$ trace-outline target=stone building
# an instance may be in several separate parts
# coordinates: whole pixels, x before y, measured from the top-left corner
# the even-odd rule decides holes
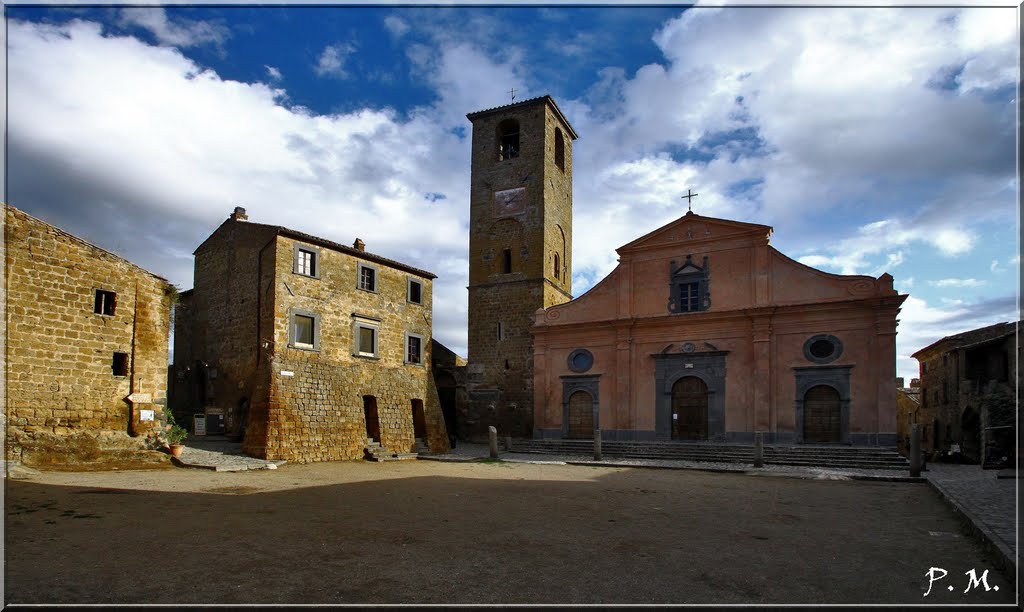
[[[904,378],[897,378],[896,402],[897,406],[897,446],[900,453],[905,456],[909,456],[911,429],[914,424],[920,425],[921,437],[921,450],[927,459],[935,453],[935,432],[937,428],[934,417],[934,411],[921,407],[921,399],[920,380],[916,378],[912,379],[909,387],[904,387]]]
[[[1017,390],[1016,384],[1020,374],[1019,322],[1005,322],[945,337],[911,355],[920,363],[921,406],[934,414],[935,448],[943,457],[960,456],[970,462],[992,464],[1009,463],[1014,458]]]
[[[470,206],[468,363],[466,384],[467,400],[460,411],[459,436],[482,437],[490,425],[496,425],[505,435],[530,436],[533,430],[533,350],[530,332],[534,311],[571,300],[572,214],[572,142],[578,136],[551,97],[545,96],[467,115],[473,126]]]
[[[4,214],[6,298],[5,329],[6,363],[5,373],[6,461],[35,465],[151,459],[165,417],[170,309],[176,293],[172,284],[128,261],[6,204]]]
[[[431,371],[432,273],[367,252],[360,239],[351,247],[279,226],[248,222],[244,209],[238,208],[195,251],[194,289],[183,294],[175,319],[174,407],[177,413],[223,414],[228,434],[244,438],[243,451],[254,457],[304,462],[363,458],[366,448],[379,444],[390,452],[414,452],[418,437],[434,452],[444,452],[449,444]]]
[[[544,438],[591,437],[597,428],[610,440],[703,440],[750,443],[755,432],[765,432],[766,443],[833,443],[896,446],[895,350],[896,316],[906,296],[896,294],[892,277],[842,276],[819,271],[790,259],[769,245],[770,226],[688,214],[617,249],[620,264],[604,279],[576,300],[535,313],[534,342],[535,436]]]

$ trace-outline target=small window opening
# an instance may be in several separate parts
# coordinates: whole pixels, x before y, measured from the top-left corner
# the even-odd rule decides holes
[[[409,280],[409,290],[408,301],[416,304],[420,304],[422,300],[422,286],[419,282]]]
[[[94,313],[112,316],[115,314],[116,300],[116,292],[97,289],[95,293],[94,309]]]
[[[314,345],[314,318],[302,315],[294,315],[294,343],[298,345],[310,347]]]
[[[375,284],[375,269],[365,266],[361,266],[360,269],[359,284],[359,288],[368,291],[376,291]]]
[[[517,121],[513,120],[509,120],[502,123],[499,127],[499,160],[506,160],[514,158],[519,156],[520,141],[519,136],[519,125]]]
[[[376,355],[376,331],[374,328],[366,327],[359,327],[359,353],[365,355]]]
[[[406,359],[407,363],[416,364],[421,363],[421,338],[409,335],[407,343],[407,354]]]
[[[553,258],[554,276],[555,279],[560,279],[560,261],[559,257],[557,253],[555,253]]]
[[[699,292],[699,282],[688,282],[679,284],[680,296],[679,303],[681,312],[694,312],[699,310],[699,303],[700,299]]]
[[[503,273],[512,273],[512,252],[510,248],[503,249]]]
[[[560,170],[564,172],[565,168],[565,149],[564,138],[560,129],[561,128],[556,128],[555,133],[555,163]]]
[[[500,320],[497,324],[497,339],[499,340],[504,340],[503,326]]]
[[[505,363],[505,368],[506,370],[510,369],[509,361],[506,358]]]
[[[309,250],[299,249],[297,253],[297,260],[296,265],[298,273],[307,276],[316,276],[316,260],[315,253]]]
[[[114,352],[112,360],[112,372],[114,376],[128,376],[128,354],[121,352]]]

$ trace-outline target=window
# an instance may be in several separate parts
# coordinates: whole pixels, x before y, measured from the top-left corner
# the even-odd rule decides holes
[[[563,173],[565,169],[565,146],[563,134],[560,128],[555,128],[555,164]]]
[[[320,278],[319,262],[320,256],[319,249],[305,245],[295,245],[294,250],[294,261],[293,272],[298,274],[315,278]]]
[[[504,335],[504,331],[503,326],[501,321],[497,322],[497,339],[500,340],[504,340],[505,336]]]
[[[94,313],[99,314],[112,316],[115,314],[116,300],[116,292],[97,289],[95,292],[94,309]]]
[[[364,290],[372,292],[376,292],[376,279],[377,271],[375,267],[360,263],[358,266],[358,288]]]
[[[505,121],[500,124],[498,129],[499,149],[499,160],[506,160],[518,157],[520,144],[519,137],[519,126],[518,121],[511,119]]]
[[[414,334],[406,334],[406,350],[405,363],[410,364],[422,364],[422,337]]]
[[[293,309],[289,311],[289,347],[297,349],[319,351],[320,323],[320,315],[303,310]]]
[[[922,362],[921,365],[921,371],[922,375],[926,373],[927,373],[927,362]]]
[[[502,271],[507,274],[512,272],[512,252],[510,248],[503,249],[503,264]]]
[[[553,270],[555,279],[560,279],[560,264],[559,257],[556,252],[553,257]]]
[[[358,315],[352,315],[356,318],[353,324],[353,339],[354,345],[353,354],[357,356],[375,358],[379,358],[379,345],[378,341],[379,331],[379,320]]]
[[[112,372],[114,376],[128,376],[129,365],[128,354],[121,352],[114,352],[112,360]]]
[[[841,356],[843,349],[843,345],[839,338],[830,334],[817,334],[806,340],[803,347],[804,356],[809,361],[821,364],[829,363],[836,360]]]
[[[422,304],[422,283],[419,282],[410,278],[408,281],[408,287],[407,298],[408,302],[415,304]]]
[[[710,306],[708,257],[703,257],[703,266],[699,266],[694,263],[691,255],[687,255],[684,263],[678,267],[672,262],[670,268],[670,294],[668,306],[669,313],[684,313],[708,310]]]

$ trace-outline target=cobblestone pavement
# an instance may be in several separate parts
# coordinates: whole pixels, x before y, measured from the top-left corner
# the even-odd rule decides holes
[[[999,478],[996,470],[983,470],[976,465],[938,464],[930,463],[924,474],[931,486],[958,512],[984,543],[994,550],[1002,559],[1009,574],[1017,568],[1017,478]]]
[[[181,457],[175,459],[175,463],[184,467],[207,469],[218,471],[239,471],[269,469],[275,469],[286,461],[270,461],[249,457],[243,454],[240,442],[230,442],[225,436],[208,436],[206,437],[193,437],[186,443]]]

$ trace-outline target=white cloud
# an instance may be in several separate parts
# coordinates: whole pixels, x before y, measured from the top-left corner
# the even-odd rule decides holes
[[[268,65],[263,66],[266,70],[269,77],[274,81],[280,81],[283,75],[279,69],[275,67]]]
[[[164,9],[159,7],[135,7],[120,9],[120,21],[122,25],[133,25],[141,27],[149,31],[160,43],[174,46],[187,47],[210,43],[219,44],[224,42],[230,35],[230,31],[224,26],[204,21],[196,21],[179,18],[172,21],[168,18]]]
[[[391,34],[394,38],[400,38],[406,34],[411,28],[407,21],[399,17],[392,15],[388,15],[383,22],[385,27]]]
[[[350,55],[356,51],[356,47],[350,43],[340,43],[325,47],[318,58],[317,64],[314,68],[315,72],[318,76],[329,76],[342,79],[346,79],[350,77],[349,73],[346,69],[346,63]]]
[[[929,285],[942,288],[968,288],[979,287],[985,285],[985,281],[972,278],[965,279],[953,278],[947,278],[933,281],[928,281]]]

